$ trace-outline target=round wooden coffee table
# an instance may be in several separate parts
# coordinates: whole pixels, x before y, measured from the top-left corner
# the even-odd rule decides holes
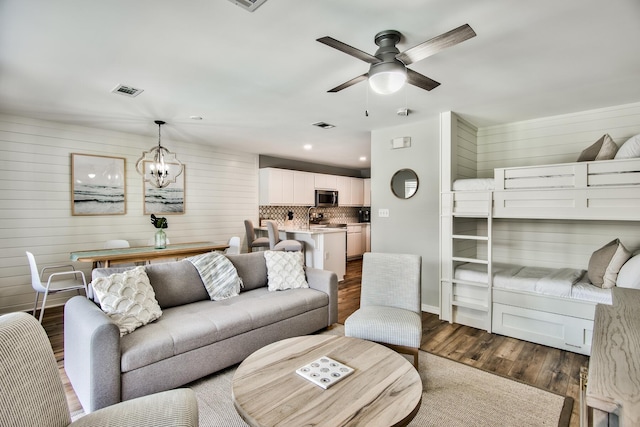
[[[336,427],[341,426],[403,426],[409,423],[418,411],[422,395],[422,384],[419,374],[407,359],[382,345],[354,338],[329,335],[311,335],[286,339],[266,346],[252,354],[239,365],[233,377],[232,388],[233,401],[239,415],[251,426],[298,426],[307,425]],[[352,374],[325,390],[297,374],[296,370],[322,357],[326,356],[355,369]]]

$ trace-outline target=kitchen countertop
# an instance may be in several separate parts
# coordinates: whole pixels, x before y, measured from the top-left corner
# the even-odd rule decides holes
[[[283,232],[290,233],[311,234],[309,235],[318,234],[325,234],[342,232],[346,232],[346,228],[332,228],[320,227],[314,228],[313,225],[310,229],[297,227],[287,227],[279,226],[278,230]],[[257,227],[254,229],[268,232],[267,227]]]

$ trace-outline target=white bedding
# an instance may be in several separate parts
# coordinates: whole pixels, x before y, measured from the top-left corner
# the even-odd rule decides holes
[[[585,274],[585,270],[566,268],[527,267],[509,264],[495,263],[493,267],[493,288],[499,288],[531,292],[540,294],[588,301],[593,302],[611,304],[611,289],[602,289],[591,284]],[[459,280],[482,282],[487,282],[487,266],[480,264],[467,263],[459,266],[455,269],[454,277]]]
[[[495,180],[492,178],[479,178],[475,179],[461,179],[454,181],[454,182],[452,187],[453,191],[490,191],[495,189]]]

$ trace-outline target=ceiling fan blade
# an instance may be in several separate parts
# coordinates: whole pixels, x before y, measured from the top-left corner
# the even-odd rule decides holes
[[[407,82],[413,85],[426,90],[429,91],[435,88],[440,85],[440,83],[425,76],[410,69],[407,69]]]
[[[373,64],[380,62],[381,60],[372,55],[353,47],[331,37],[326,37],[318,38],[317,41],[322,43],[333,48],[343,52],[368,63]]]
[[[411,48],[397,55],[396,58],[398,59],[406,65],[408,65],[426,58],[448,47],[450,47],[476,36],[476,32],[467,24],[464,25],[442,34]]]
[[[356,84],[364,80],[367,80],[368,76],[368,73],[356,77],[330,90],[327,92],[334,93],[344,89]]]

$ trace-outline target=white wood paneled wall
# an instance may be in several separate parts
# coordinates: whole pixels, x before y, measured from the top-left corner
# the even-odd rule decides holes
[[[593,144],[603,135],[608,133],[619,146],[629,138],[640,133],[640,102],[636,103],[526,121],[481,128],[478,129],[478,178],[493,177],[493,168],[541,165],[575,162],[582,150]]]
[[[143,214],[142,180],[135,170],[135,163],[142,153],[157,144],[157,138],[62,124],[21,117],[0,115],[0,313],[31,309],[34,298],[25,251],[33,252],[40,267],[69,262],[69,252],[99,248],[109,239],[127,239],[131,245],[146,245],[155,232],[148,215]],[[243,220],[249,218],[258,221],[258,156],[165,138],[167,123],[163,131],[163,145],[170,149],[186,165],[185,214],[167,216],[169,225],[167,234],[172,243],[195,241],[226,242],[232,236],[240,236],[244,246],[245,236]],[[70,173],[71,153],[124,157],[126,161],[126,215],[71,216]],[[69,295],[62,294],[49,300],[47,305],[62,304]],[[80,268],[90,277],[90,266],[77,263]]]
[[[582,151],[607,132],[619,146],[632,136],[640,133],[640,103],[630,104],[483,128],[478,128],[478,177],[492,177],[494,168],[575,162]],[[619,238],[630,251],[640,249],[640,222],[518,220],[494,220],[494,260],[541,266],[587,268],[591,253],[614,238]]]

